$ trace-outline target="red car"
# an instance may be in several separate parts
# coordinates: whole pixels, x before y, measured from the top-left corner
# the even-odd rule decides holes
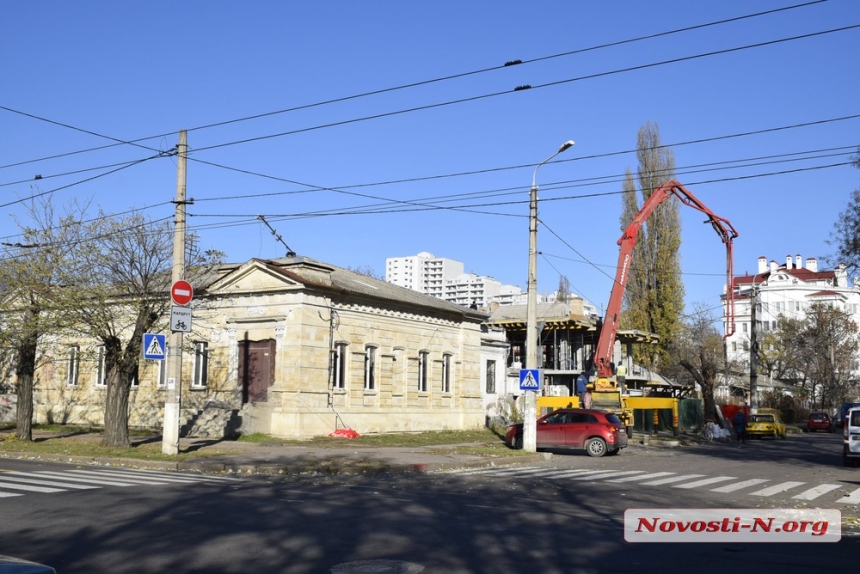
[[[625,425],[615,414],[601,410],[573,409],[558,409],[538,419],[536,426],[536,438],[537,448],[556,449],[584,449],[589,456],[598,457],[618,454],[621,448],[625,448],[628,443]],[[517,449],[523,448],[523,423],[510,425],[506,434],[506,444],[512,448]]]
[[[830,416],[826,413],[818,412],[810,413],[807,423],[807,428],[809,432],[821,430],[828,432],[833,432],[833,425]]]

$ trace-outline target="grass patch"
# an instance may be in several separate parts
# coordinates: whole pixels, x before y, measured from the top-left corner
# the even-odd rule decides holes
[[[442,445],[463,445],[475,443],[502,444],[504,439],[490,429],[477,429],[466,431],[434,431],[410,433],[386,433],[362,435],[355,439],[336,438],[325,436],[302,439],[282,439],[259,433],[241,436],[237,441],[263,444],[273,444],[312,446],[324,448],[338,448],[348,444],[351,447],[424,447]]]
[[[150,433],[130,432],[132,445],[128,448],[106,447],[101,445],[102,429],[62,425],[38,425],[33,428],[34,441],[25,441],[14,438],[14,425],[0,429],[0,454],[26,453],[35,456],[43,455],[102,458],[120,458],[146,460],[180,461],[234,453],[235,449],[219,448],[217,442],[202,449],[191,448],[176,455],[163,455],[161,437]],[[514,456],[530,453],[508,449],[499,433],[489,429],[476,429],[467,431],[442,431],[407,433],[390,433],[363,435],[355,439],[334,438],[326,436],[300,440],[281,439],[260,433],[240,436],[236,441],[266,445],[293,445],[320,448],[373,448],[377,447],[430,448],[435,452],[469,454],[481,456]]]

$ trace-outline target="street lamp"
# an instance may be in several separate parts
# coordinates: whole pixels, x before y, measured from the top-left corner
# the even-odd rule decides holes
[[[533,181],[530,192],[529,241],[529,266],[527,290],[526,360],[526,369],[539,369],[538,361],[537,344],[538,340],[537,321],[537,227],[538,223],[537,212],[537,193],[538,189],[536,178],[539,168],[574,145],[574,140],[568,140],[560,146],[558,150],[536,166],[533,175]],[[536,392],[527,390],[525,396],[523,440],[523,449],[532,452],[536,452]]]

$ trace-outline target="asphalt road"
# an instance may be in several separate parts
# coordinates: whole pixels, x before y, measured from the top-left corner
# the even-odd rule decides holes
[[[741,448],[721,443],[675,449],[654,447],[629,449],[618,456],[595,459],[579,454],[553,456],[550,461],[521,466],[372,476],[260,476],[233,478],[186,473],[169,473],[0,459],[0,500],[0,552],[51,564],[61,574],[124,573],[231,573],[424,572],[428,573],[715,572],[739,571],[804,572],[824,568],[857,571],[860,537],[851,526],[860,503],[847,501],[860,489],[860,469],[842,468],[840,435],[795,435],[784,441],[753,441]],[[623,512],[630,508],[817,508],[839,509],[846,521],[841,541],[831,544],[740,543],[646,544],[624,541]]]

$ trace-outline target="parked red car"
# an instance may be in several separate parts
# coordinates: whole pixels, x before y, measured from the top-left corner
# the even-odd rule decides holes
[[[821,430],[828,432],[833,432],[833,423],[830,416],[826,413],[818,412],[810,413],[807,423],[807,428],[809,432]]]
[[[615,414],[601,410],[575,409],[558,409],[538,419],[536,427],[536,438],[537,448],[554,449],[584,449],[589,456],[598,457],[618,454],[621,449],[626,447],[628,443],[625,425]],[[506,442],[511,448],[519,449],[523,448],[523,423],[510,425],[506,434]]]

